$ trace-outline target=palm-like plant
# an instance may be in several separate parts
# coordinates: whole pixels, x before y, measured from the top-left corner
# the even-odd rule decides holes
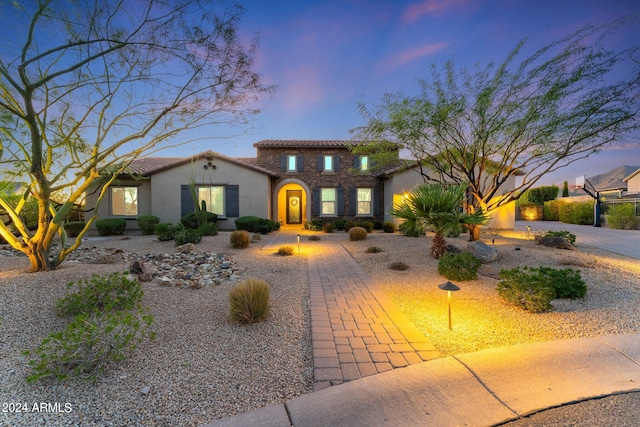
[[[431,226],[435,233],[431,249],[431,255],[437,259],[446,252],[446,245],[445,236],[451,232],[459,230],[460,226],[467,227],[484,224],[489,218],[480,210],[470,214],[462,213],[462,206],[467,187],[467,185],[422,184],[411,193],[404,197],[401,202],[394,205],[390,215],[406,220],[401,227],[405,229],[420,230],[425,230],[427,226]]]

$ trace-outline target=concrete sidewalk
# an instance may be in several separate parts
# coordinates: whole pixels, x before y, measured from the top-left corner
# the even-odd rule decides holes
[[[490,426],[563,404],[618,393],[640,390],[640,335],[613,336],[524,344],[433,360],[335,386],[290,400],[284,404],[266,407],[234,417],[217,421],[206,426],[295,426],[314,427],[345,426]]]

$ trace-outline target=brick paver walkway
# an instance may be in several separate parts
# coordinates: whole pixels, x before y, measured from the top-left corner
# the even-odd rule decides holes
[[[315,390],[344,382],[440,357],[439,353],[429,341],[395,306],[376,285],[339,242],[317,241],[310,245],[307,236],[300,236],[308,257],[308,264]],[[297,230],[283,229],[272,238],[264,249],[274,249],[285,244],[296,245]]]

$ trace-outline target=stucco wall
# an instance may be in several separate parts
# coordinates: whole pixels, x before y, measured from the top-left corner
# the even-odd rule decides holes
[[[627,181],[627,186],[628,184],[627,191],[629,193],[640,193],[640,173],[637,174]]]

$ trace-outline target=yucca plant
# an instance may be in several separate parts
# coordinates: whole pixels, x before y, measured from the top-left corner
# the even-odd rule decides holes
[[[468,215],[461,210],[468,185],[421,184],[413,192],[404,197],[401,202],[394,205],[391,215],[405,220],[405,227],[412,229],[421,229],[431,226],[435,233],[431,249],[431,255],[438,260],[446,251],[446,245],[445,236],[458,230],[461,225],[468,228],[473,225],[483,225],[489,218],[480,210]]]

